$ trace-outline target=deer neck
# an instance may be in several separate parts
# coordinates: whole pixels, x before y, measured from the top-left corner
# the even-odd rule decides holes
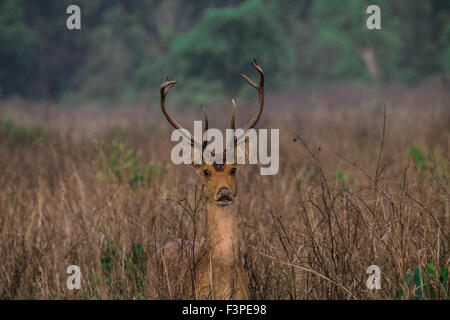
[[[219,267],[232,267],[236,262],[240,261],[239,245],[239,241],[236,220],[236,210],[233,204],[226,206],[219,206],[213,203],[207,202],[206,206],[208,219],[207,226],[207,240],[209,248],[210,258],[214,264]]]

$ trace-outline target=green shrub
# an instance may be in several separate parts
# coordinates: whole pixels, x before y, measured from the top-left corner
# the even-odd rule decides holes
[[[419,169],[423,171],[427,169],[426,160],[425,156],[421,149],[417,146],[413,146],[410,148],[409,155],[414,162],[418,167]]]
[[[448,298],[448,267],[436,268],[433,263],[426,263],[424,267],[421,268],[417,267],[412,271],[408,271],[401,285],[408,287],[412,290],[414,299],[419,300],[426,298],[431,299],[444,298]],[[405,293],[403,289],[399,289],[399,294],[398,298],[400,299],[405,297]]]
[[[337,169],[333,174],[333,178],[335,179],[337,187],[344,189],[348,189],[350,185],[354,182],[354,178],[347,175],[347,171],[345,170],[341,170]]]
[[[250,0],[237,7],[207,9],[198,24],[187,33],[174,37],[169,55],[163,58],[166,69],[171,74],[176,73],[176,78],[181,80],[180,85],[185,81],[202,81],[202,86],[194,85],[199,88],[194,94],[213,98],[219,92],[211,91],[208,86],[212,82],[215,88],[236,92],[248,86],[245,81],[239,78],[239,72],[244,72],[253,78],[257,75],[250,67],[251,58],[257,58],[267,75],[268,88],[280,87],[286,84],[285,78],[293,64],[293,48],[283,29],[270,12],[265,9],[261,1],[257,0]]]
[[[125,149],[124,145],[114,140],[112,142],[112,150],[103,149],[104,143],[102,140],[94,139],[93,141],[100,153],[101,162],[99,176],[102,181],[109,181],[116,178],[119,182],[125,181],[132,186],[147,184],[151,184],[153,180],[163,178],[167,172],[164,164],[158,162],[156,163],[150,162],[145,165],[141,164],[140,154],[135,152],[133,149]]]
[[[102,254],[101,261],[103,275],[104,281],[108,284],[110,284],[114,281],[123,281],[127,280],[134,283],[134,288],[136,288],[138,297],[143,297],[143,286],[145,278],[145,271],[146,263],[148,258],[144,250],[142,243],[133,243],[131,246],[131,250],[127,251],[125,255],[121,254],[124,252],[124,244],[116,241],[110,241]],[[123,269],[127,279],[116,279],[112,277],[114,271],[112,270]]]
[[[0,139],[4,139],[14,144],[30,143],[34,141],[38,138],[45,134],[46,131],[41,127],[36,125],[30,126],[26,126],[22,124],[15,119],[11,115],[5,114],[0,120]]]

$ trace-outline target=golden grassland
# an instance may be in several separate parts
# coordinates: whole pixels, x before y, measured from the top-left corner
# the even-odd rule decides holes
[[[241,166],[238,175],[238,194],[236,202],[246,268],[249,274],[251,297],[255,299],[448,299],[448,267],[450,263],[450,159],[450,99],[443,88],[425,85],[416,89],[384,88],[375,93],[371,89],[340,86],[316,93],[303,92],[287,95],[268,95],[259,128],[280,128],[280,170],[276,176],[261,176],[257,165]],[[104,109],[84,107],[69,109],[54,106],[2,103],[0,110],[0,299],[189,299],[195,271],[192,243],[202,239],[205,220],[200,180],[192,168],[174,165],[170,160],[170,127],[159,110],[156,95],[152,105]],[[208,108],[210,127],[226,128],[232,108],[230,103]],[[381,268],[381,290],[370,290],[366,287],[367,267],[374,264]],[[80,290],[67,290],[68,265],[80,265],[82,277]],[[170,241],[180,239],[179,257],[174,261],[163,259],[159,249]],[[256,105],[238,101],[237,124],[243,124],[255,109]],[[200,112],[190,110],[176,114],[177,119],[191,129],[193,119],[200,119]]]

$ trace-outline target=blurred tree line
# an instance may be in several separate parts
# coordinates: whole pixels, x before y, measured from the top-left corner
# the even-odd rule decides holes
[[[338,1],[316,0],[199,0],[194,1],[158,0],[126,1],[55,0],[0,0],[0,98],[19,96],[33,100],[51,100],[72,103],[87,101],[103,105],[140,102],[154,94],[165,74],[180,80],[178,96],[196,105],[212,101],[221,93],[244,93],[250,89],[238,76],[241,71],[255,77],[248,62],[255,57],[262,65],[267,75],[267,87],[271,89],[294,89],[300,86],[332,81],[372,81],[417,83],[427,77],[450,74],[450,2],[446,0],[352,0]],[[81,7],[81,31],[71,31],[66,28],[66,7],[75,3]],[[381,9],[381,30],[366,30],[366,6],[377,3]]]

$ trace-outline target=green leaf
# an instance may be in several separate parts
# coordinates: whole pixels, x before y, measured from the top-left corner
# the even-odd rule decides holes
[[[405,281],[408,286],[410,285],[410,279],[411,281],[410,272],[408,272],[405,277]]]
[[[440,268],[439,273],[439,280],[442,285],[443,285],[445,290],[447,290],[448,280],[448,275],[449,271],[448,267],[446,268]]]
[[[431,274],[429,275],[435,275],[435,268],[433,264],[434,263],[427,263],[425,266],[427,271]]]
[[[414,269],[414,274],[413,278],[414,280],[414,284],[418,287],[422,286],[421,285],[420,275],[420,271],[419,267],[416,267],[415,271]]]
[[[410,148],[410,150],[409,154],[412,159],[422,171],[426,169],[425,157],[423,153],[418,146],[414,146]]]

